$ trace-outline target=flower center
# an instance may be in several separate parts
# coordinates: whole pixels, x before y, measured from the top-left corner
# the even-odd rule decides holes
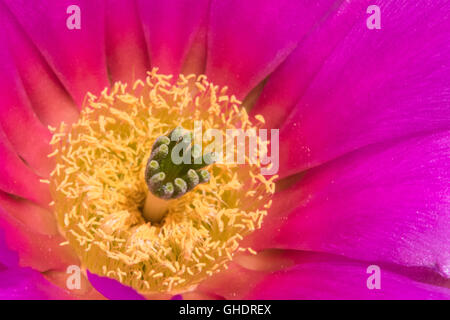
[[[187,291],[214,273],[227,268],[227,264],[237,251],[254,250],[240,247],[239,243],[243,237],[261,226],[262,221],[271,203],[270,197],[274,191],[274,177],[267,179],[260,174],[260,162],[241,165],[230,163],[214,163],[206,169],[208,154],[199,161],[200,152],[184,138],[194,126],[194,121],[201,121],[204,130],[215,128],[223,131],[227,128],[247,130],[255,128],[244,109],[238,107],[240,103],[235,97],[226,95],[226,89],[215,86],[203,75],[180,76],[173,85],[170,76],[158,74],[155,68],[148,75],[145,82],[138,79],[130,89],[126,84],[115,83],[110,90],[105,89],[99,97],[90,94],[78,121],[69,128],[63,122],[58,129],[50,128],[54,133],[51,141],[54,151],[49,156],[56,158],[56,168],[51,172],[50,188],[54,202],[55,212],[61,231],[80,258],[84,267],[97,274],[113,278],[143,293],[163,292],[172,293]],[[173,164],[169,154],[176,146],[184,143],[191,152],[191,163]],[[155,222],[145,217],[146,210],[153,210],[157,205],[148,194],[167,202],[163,217]]]
[[[202,147],[197,144],[191,145],[192,139],[192,133],[181,127],[177,127],[167,135],[158,137],[152,148],[152,151],[146,168],[145,177],[150,191],[155,195],[164,199],[178,198],[191,190],[200,183],[208,182],[210,178],[209,172],[201,169],[213,162],[212,155],[210,154],[203,156],[201,152]],[[173,156],[173,152],[181,147],[182,155],[184,162],[177,163]]]

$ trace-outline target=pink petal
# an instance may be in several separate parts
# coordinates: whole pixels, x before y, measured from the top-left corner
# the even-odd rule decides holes
[[[255,248],[273,247],[334,253],[360,260],[383,261],[410,266],[422,266],[433,268],[445,276],[450,277],[450,200],[448,191],[450,178],[450,131],[414,138],[395,143],[385,143],[358,151],[307,172],[296,185],[280,192],[277,198],[278,203],[264,222],[263,229],[255,233],[253,239],[248,239]]]
[[[113,279],[105,277],[102,277],[92,273],[87,270],[88,279],[95,289],[105,296],[107,298],[113,300],[145,300],[145,298],[139,294],[133,289],[130,287],[128,287]]]
[[[306,34],[317,20],[331,5],[333,1],[323,1],[319,2],[311,1],[282,0],[278,1],[263,0],[245,1],[233,0],[231,1],[212,1],[211,8],[210,24],[206,73],[215,84],[230,87],[229,94],[235,94],[240,100],[244,97],[282,63],[297,45],[300,38]]]
[[[10,215],[21,222],[34,231],[41,234],[50,235],[55,235],[59,234],[54,213],[27,200],[9,195],[1,191],[0,192],[0,208],[2,208]]]
[[[71,123],[78,118],[78,113],[75,104],[40,53],[3,3],[0,2],[0,19],[3,19],[4,37],[3,41],[8,42],[10,54],[13,58],[22,82],[34,111],[40,120],[46,125],[58,126],[61,121]]]
[[[107,61],[112,81],[119,81],[131,83],[138,79],[145,79],[146,73],[150,68],[146,45],[137,7],[135,1],[123,0],[113,0],[107,2],[106,15],[106,47]]]
[[[43,271],[54,269],[61,269],[65,270],[68,265],[78,264],[78,259],[72,249],[68,246],[59,245],[66,240],[61,235],[46,235],[37,232],[1,208],[0,209],[0,228],[3,229],[7,244],[10,249],[18,253],[19,257],[19,265],[25,267],[31,267],[36,270]]]
[[[344,38],[354,25],[360,21],[366,15],[365,11],[370,1],[344,1],[336,3],[327,11],[323,20],[315,20],[319,24],[314,26],[313,30],[304,37],[296,48],[292,53],[270,76],[262,91],[259,99],[251,111],[254,114],[262,114],[265,118],[267,127],[274,128],[280,127],[309,85],[338,44]]]
[[[0,270],[2,270],[2,267],[6,266],[7,267],[15,267],[17,266],[19,261],[17,253],[13,251],[7,246],[4,232],[0,227]]]
[[[105,300],[105,297],[102,295],[92,286],[87,277],[82,271],[80,274],[80,288],[67,289],[67,284],[69,273],[68,275],[67,270],[59,271],[52,270],[45,272],[44,277],[48,280],[53,284],[61,288],[63,288],[68,292],[76,299],[87,300]]]
[[[187,52],[182,69],[181,68],[181,73],[186,75],[191,74],[205,74],[207,51],[207,45],[209,22],[209,15],[208,15],[202,22],[196,35],[195,36],[189,51]]]
[[[3,0],[7,5],[54,71],[64,86],[69,92],[80,108],[87,91],[97,94],[109,84],[106,69],[104,30],[104,2],[100,0],[80,0],[76,2],[81,11],[81,29],[67,29],[66,22],[70,15],[66,13],[68,6],[75,4],[69,0],[46,0],[42,1],[24,0]]]
[[[446,16],[450,8],[449,1],[417,1],[413,2],[381,1],[382,25],[380,30],[368,30],[364,19],[357,23],[325,62],[310,84],[280,132],[280,154],[284,155],[280,162],[280,175],[286,176],[319,164],[366,145],[388,139],[405,136],[420,132],[449,128],[450,116],[448,101],[450,97],[450,46],[448,40],[450,36],[450,22]]]
[[[2,99],[0,103],[0,111],[2,115],[0,118],[0,124],[12,145],[20,156],[40,175],[45,176],[52,170],[53,164],[47,156],[51,151],[49,144],[50,134],[49,130],[41,123],[32,108],[19,76],[11,58],[7,51],[6,44],[0,35],[0,59],[2,62],[0,66],[0,73],[2,76],[0,80],[0,95]]]
[[[369,289],[367,283],[369,277],[373,275],[373,271],[367,272],[369,265],[339,262],[312,262],[298,265],[290,270],[276,272],[267,277],[257,285],[245,298],[250,299],[450,299],[450,290],[445,288],[416,282],[398,274],[382,269],[380,271],[380,289]]]
[[[268,273],[263,271],[255,271],[247,269],[235,263],[229,263],[229,269],[220,272],[207,279],[200,284],[196,291],[197,292],[221,297],[229,300],[240,299],[250,293],[252,289],[268,275]],[[185,296],[189,298],[189,295]]]
[[[43,277],[40,273],[29,268],[16,268],[12,269],[8,269],[0,272],[0,300],[42,300],[51,299],[58,300],[74,298],[64,290],[54,285]]]
[[[203,21],[206,19],[208,11],[208,0],[189,1],[185,0],[168,1],[150,1],[138,0],[142,23],[147,42],[148,50],[152,67],[158,67],[160,72],[164,73],[177,75],[181,70],[184,61],[198,31]]]
[[[186,292],[182,294],[183,299],[189,300],[190,299],[240,299],[249,294],[252,289],[268,275],[273,272],[293,266],[300,262],[304,261],[305,257],[309,256],[312,254],[298,251],[276,250],[265,250],[255,255],[241,252],[234,255],[232,262],[228,264],[228,269],[220,272],[206,279],[192,292]]]
[[[218,295],[216,295],[212,293],[206,293],[198,291],[191,291],[193,292],[189,292],[173,296],[170,300],[224,300],[224,298]]]
[[[12,194],[31,200],[44,206],[47,206],[51,199],[48,186],[40,182],[38,176],[32,172],[30,168],[25,165],[15,152],[1,129],[0,130],[0,190]]]

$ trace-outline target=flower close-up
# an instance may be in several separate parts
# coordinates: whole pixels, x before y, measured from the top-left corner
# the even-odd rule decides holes
[[[450,2],[446,0],[429,1],[383,0],[195,0],[0,0],[0,299],[69,299],[73,300],[132,299],[215,300],[450,299]]]

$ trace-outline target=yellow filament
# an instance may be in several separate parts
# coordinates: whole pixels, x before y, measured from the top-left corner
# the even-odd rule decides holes
[[[167,212],[168,208],[170,204],[170,200],[166,200],[159,198],[154,195],[149,191],[147,194],[142,212],[143,217],[148,221],[154,223],[158,223],[162,221]]]

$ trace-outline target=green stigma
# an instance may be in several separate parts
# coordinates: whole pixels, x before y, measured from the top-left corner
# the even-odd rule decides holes
[[[148,187],[151,193],[160,198],[168,200],[180,197],[195,188],[198,184],[208,182],[210,178],[210,173],[203,168],[214,162],[214,154],[210,153],[202,155],[201,146],[192,143],[192,132],[181,127],[177,127],[167,135],[158,137],[152,147],[152,151],[147,163],[145,174],[145,179]]]

